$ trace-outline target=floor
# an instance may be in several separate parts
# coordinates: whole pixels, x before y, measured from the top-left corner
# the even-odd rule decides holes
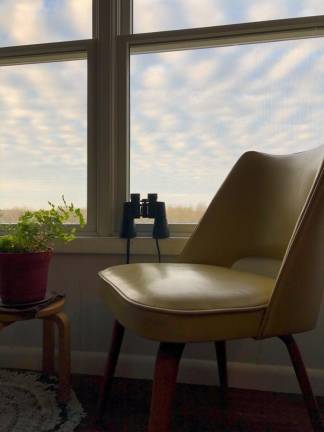
[[[300,396],[238,389],[230,389],[227,408],[221,410],[216,387],[178,384],[174,405],[173,432],[180,432],[311,432],[307,414]],[[148,417],[151,388],[151,383],[145,380],[115,379],[103,423],[103,427],[93,425],[92,417],[94,413],[99,379],[92,377],[74,377],[73,386],[79,398],[89,415],[76,432],[145,432]],[[320,400],[320,406],[324,414],[324,400]]]

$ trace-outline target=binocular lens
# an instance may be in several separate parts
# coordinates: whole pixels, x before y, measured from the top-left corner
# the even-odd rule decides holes
[[[131,202],[133,214],[133,218],[139,218],[141,217],[140,202],[140,194],[136,193],[132,193],[134,194],[131,194]]]
[[[123,217],[120,235],[121,238],[127,238],[127,239],[136,237],[136,232],[133,214],[133,204],[130,202],[126,202],[124,203],[123,212]]]
[[[155,211],[155,217],[152,236],[156,239],[168,238],[170,235],[167,219],[166,214],[165,202],[156,202]]]

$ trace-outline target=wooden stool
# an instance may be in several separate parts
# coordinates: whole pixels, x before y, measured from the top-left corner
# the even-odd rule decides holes
[[[63,307],[65,303],[64,297],[59,299],[39,310],[36,313],[30,310],[26,311],[5,312],[1,311],[0,316],[0,330],[18,321],[34,319],[39,319],[43,320],[43,349],[42,366],[44,374],[54,374],[55,370],[55,323],[58,329],[58,365],[59,387],[58,397],[60,402],[67,402],[70,397],[71,386],[70,379],[70,334],[69,321],[67,316],[63,311]]]

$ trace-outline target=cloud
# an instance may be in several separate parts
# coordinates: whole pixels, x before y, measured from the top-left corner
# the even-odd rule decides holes
[[[165,68],[161,65],[154,65],[152,66],[147,68],[147,69],[143,74],[143,86],[150,88],[157,89],[161,87],[165,87],[168,83],[166,81],[166,73]]]
[[[25,0],[19,0],[15,5],[8,8],[8,15],[4,16],[9,25],[6,29],[10,35],[10,37],[15,44],[26,44],[26,41],[35,42],[33,41],[38,41],[38,36],[42,27],[42,23],[39,19],[40,10],[42,2],[41,0],[36,0],[32,2]]]
[[[87,151],[86,134],[86,90],[87,82],[85,61],[73,61],[48,64],[6,66],[0,67],[0,110],[2,127],[0,133],[0,157],[3,165],[0,174],[0,207],[46,205],[48,200],[58,201],[63,193],[80,205],[84,206],[86,202],[86,155]],[[23,192],[17,192],[17,183]],[[27,182],[34,186],[26,188]]]
[[[296,67],[302,66],[303,62],[309,58],[313,54],[308,45],[301,42],[292,48],[290,48],[285,52],[283,54],[279,60],[273,64],[268,73],[268,77],[271,81],[271,79],[278,80],[283,79],[289,75],[291,76],[293,72]]]
[[[195,27],[204,27],[246,22],[269,20],[293,17],[307,16],[324,14],[324,4],[322,0],[275,0],[267,1],[245,0],[144,0],[134,0],[134,29],[135,33],[180,29]]]
[[[1,0],[0,5],[0,46],[15,45],[21,45],[77,39],[91,38],[92,18],[92,0],[5,0]]]
[[[138,33],[142,33],[163,30],[166,22],[168,22],[170,15],[170,6],[158,0],[154,0],[154,7],[152,7],[152,0],[135,0],[133,4],[134,24],[134,32]]]
[[[234,49],[220,48],[187,51],[183,61],[177,61],[175,53],[148,54],[138,57],[132,71],[131,90],[132,99],[131,164],[131,190],[144,193],[157,190],[170,203],[197,205],[203,201],[207,204],[238,157],[245,151],[252,149],[270,153],[284,154],[314,147],[322,143],[324,128],[321,118],[324,114],[324,98],[323,94],[324,82],[319,73],[324,61],[324,44],[322,39],[313,39],[238,46]],[[162,79],[151,86],[145,85],[148,70],[163,71]]]
[[[70,0],[65,2],[66,14],[70,22],[74,29],[75,34],[81,36],[81,38],[88,37],[86,38],[91,38],[92,28],[92,0]]]
[[[301,150],[321,144],[324,133],[324,41],[319,38],[315,39],[195,50],[175,51],[168,53],[138,55],[132,56],[131,95],[131,189],[142,193],[158,191],[169,204],[207,204],[240,154],[249,149],[281,154]],[[36,65],[0,67],[0,157],[2,161],[0,176],[0,207],[14,205],[45,205],[48,199],[57,200],[63,192],[79,205],[84,205],[86,198],[86,138],[87,134],[86,97],[86,65],[81,61]],[[214,25],[324,13],[324,2],[320,0],[273,0],[267,3],[251,0],[134,0],[135,32],[141,32]],[[0,0],[0,44],[7,45],[88,38],[91,34],[91,0]]]
[[[211,26],[222,24],[225,20],[226,9],[223,7],[224,3],[223,1],[207,0],[197,2],[196,0],[178,0],[178,6],[181,10],[182,14],[185,18],[183,26],[184,27]]]
[[[250,22],[257,21],[279,19],[282,17],[290,17],[288,6],[289,0],[283,3],[282,0],[273,0],[270,2],[258,2],[252,1],[254,2],[248,1],[249,5],[247,9],[246,18]],[[295,8],[297,14],[298,9]]]
[[[86,61],[72,61],[47,64],[12,66],[1,66],[0,71],[0,113],[1,117],[0,146],[1,169],[0,176],[0,207],[21,206],[29,206],[34,207],[46,205],[48,200],[57,201],[63,193],[82,206],[86,206],[87,148],[87,82]],[[5,46],[87,38],[91,37],[91,0],[0,0],[0,45]]]

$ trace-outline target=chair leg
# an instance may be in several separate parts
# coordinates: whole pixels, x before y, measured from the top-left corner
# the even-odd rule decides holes
[[[226,346],[226,342],[224,341],[217,341],[216,343],[215,341],[216,355],[218,364],[218,368],[220,388],[220,398],[222,403],[224,404],[226,403],[228,388],[228,378],[227,363]]]
[[[119,355],[124,334],[124,327],[115,319],[112,335],[110,348],[105,368],[104,373],[103,379],[100,386],[99,395],[96,411],[96,416],[95,421],[100,421],[104,412],[105,406],[108,398],[109,392],[116,367]]]
[[[176,386],[176,381],[180,359],[185,345],[184,343],[162,343],[160,344],[156,360],[153,386],[148,432],[169,432],[171,423],[171,409],[172,401]]]
[[[71,391],[71,375],[70,332],[70,328],[69,321],[67,315],[63,312],[59,312],[51,318],[56,324],[58,329],[58,347],[59,375],[59,400],[65,403],[69,400]]]
[[[42,365],[43,373],[49,375],[54,374],[55,370],[55,364],[54,360],[55,354],[55,331],[54,322],[49,319],[43,318],[43,350]]]
[[[313,393],[311,385],[308,376],[299,348],[292,335],[288,335],[286,336],[281,336],[279,337],[285,344],[287,348],[298,380],[304,399],[308,412],[312,426],[314,432],[324,432],[324,428],[321,419],[320,411]]]

